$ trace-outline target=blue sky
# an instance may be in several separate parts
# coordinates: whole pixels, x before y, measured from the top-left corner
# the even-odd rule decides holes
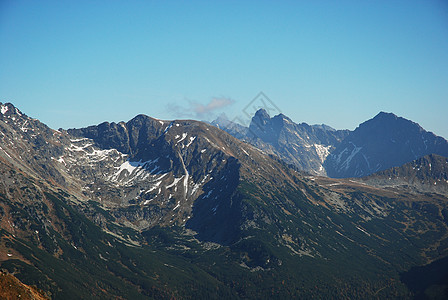
[[[39,119],[53,128],[82,127],[106,121],[126,121],[140,113],[163,119],[190,118],[210,120],[224,111],[230,118],[246,119],[243,110],[259,92],[263,91],[280,110],[296,122],[325,123],[338,129],[353,129],[360,123],[375,116],[379,111],[391,112],[412,120],[438,135],[448,138],[448,7],[447,1],[153,1],[28,1],[0,0],[0,102],[11,102],[29,115]]]

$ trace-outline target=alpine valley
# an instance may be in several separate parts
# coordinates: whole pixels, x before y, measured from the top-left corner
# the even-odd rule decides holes
[[[219,118],[211,124],[190,120],[164,121],[140,114],[128,122],[106,123],[79,129],[55,130],[23,113],[10,103],[0,104],[0,261],[2,282],[8,282],[8,289],[0,287],[0,297],[4,298],[21,293],[31,299],[272,299],[280,298],[361,299],[380,299],[447,298],[448,292],[448,141],[422,129],[418,124],[388,113],[381,113],[352,131],[337,130],[325,125],[296,124],[282,113],[271,118],[264,109],[257,112],[248,128]]]

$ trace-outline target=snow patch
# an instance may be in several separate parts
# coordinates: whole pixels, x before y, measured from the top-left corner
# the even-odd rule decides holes
[[[25,133],[30,129],[28,128],[26,128],[26,123],[27,125],[28,120],[26,120],[23,125],[22,125],[20,129]]]
[[[194,195],[196,192],[201,186],[201,184],[195,184],[192,189],[191,194],[192,195]]]
[[[179,141],[177,141],[176,145],[181,142],[187,137],[187,133],[183,133],[182,136]],[[179,138],[179,135],[176,135],[175,139]]]
[[[88,140],[88,138],[80,138],[78,139],[70,139],[71,142],[78,142],[86,140]]]
[[[342,162],[341,168],[345,168],[345,170],[348,170],[349,166],[350,168],[350,163],[351,161],[358,153],[362,148],[363,147],[358,147],[354,144],[350,142],[353,146],[354,148],[350,154],[343,163]],[[348,149],[344,149],[344,150],[340,155],[347,150]]]
[[[148,167],[157,162],[159,160],[157,159],[154,160],[151,160],[143,162],[139,161],[137,162],[128,160],[123,163],[118,167],[116,167],[117,171],[109,178],[112,180],[118,180],[118,179],[124,170],[128,175],[141,175],[141,174],[144,170],[148,170]],[[147,178],[151,173],[152,172],[148,172],[144,177],[143,179]],[[107,150],[102,150],[105,151],[109,151]],[[156,168],[152,169],[155,170]]]
[[[172,187],[177,185],[177,183],[181,180],[183,176],[179,178],[174,178],[173,182],[169,185],[165,187],[167,188],[165,189],[168,189]]]
[[[357,226],[356,227],[356,228],[364,233],[369,236],[371,235],[363,229]]]
[[[78,152],[85,151],[83,152],[87,151],[84,149],[87,148],[91,146],[92,146],[92,144],[88,144],[81,146],[77,146],[73,144],[71,144],[69,150]]]
[[[186,147],[189,147],[196,138],[197,137],[190,137],[189,140],[188,145],[187,143]]]
[[[5,105],[1,105],[1,113],[4,114],[8,111],[8,107]]]
[[[63,165],[67,165],[63,158],[63,156],[62,156],[55,161],[58,161],[60,163],[65,164]]]
[[[104,158],[108,157],[110,153],[116,152],[116,149],[98,150],[94,149],[92,153],[87,153],[88,156],[97,156],[103,158]]]
[[[164,135],[173,125],[172,121],[166,128],[163,133]]]
[[[326,157],[330,154],[330,150],[331,146],[326,146],[319,144],[314,144],[314,149],[315,147],[316,152],[320,159],[322,163],[325,161]]]
[[[149,193],[158,188],[162,182],[163,181],[158,181],[160,182],[156,182],[155,185],[145,192],[145,194]]]

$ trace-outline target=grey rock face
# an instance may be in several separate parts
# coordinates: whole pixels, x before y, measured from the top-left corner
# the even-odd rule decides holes
[[[322,165],[328,155],[341,141],[348,134],[348,130],[336,130],[326,125],[321,125],[311,126],[305,123],[297,124],[285,115],[280,114],[271,118],[264,109],[260,109],[255,114],[252,120],[245,136],[241,137],[241,130],[236,134],[229,126],[223,129],[236,137],[246,141],[269,154],[273,154],[283,159],[286,163],[291,164],[301,170],[319,175],[327,175]]]

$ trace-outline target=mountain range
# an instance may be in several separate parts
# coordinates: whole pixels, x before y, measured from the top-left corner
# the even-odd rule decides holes
[[[430,154],[435,154],[444,156],[448,156],[448,142],[443,138],[426,131],[416,123],[389,113],[381,112],[372,119],[363,123],[346,137],[334,152],[326,159],[325,166],[329,177],[360,177],[369,175],[376,172],[388,169],[392,167],[398,167],[408,162]]]
[[[296,124],[282,113],[271,118],[264,109],[259,109],[254,116],[248,128],[227,120],[221,117],[210,123],[226,131],[235,137],[245,141],[266,152],[277,156],[286,162],[295,166],[299,169],[313,174],[339,178],[362,177],[394,167],[398,167],[408,162],[430,154],[448,156],[448,141],[421,128],[418,124],[390,113],[381,112],[372,119],[361,124],[354,131],[344,130],[336,130],[326,125],[309,125],[305,123]]]
[[[382,118],[361,126],[352,132],[335,130],[329,127],[296,124],[282,114],[271,118],[262,109],[256,113],[249,128],[239,126],[225,127],[232,135],[211,124],[190,120],[164,121],[140,114],[128,122],[106,123],[79,129],[54,130],[8,103],[0,105],[0,265],[2,270],[16,277],[27,286],[34,286],[46,297],[58,299],[114,299],[119,298],[142,299],[160,298],[197,299],[224,298],[228,299],[317,298],[405,298],[446,295],[448,288],[447,273],[439,272],[438,280],[420,286],[411,285],[418,277],[413,268],[436,264],[448,256],[448,199],[445,189],[431,189],[435,182],[440,186],[446,183],[446,158],[432,155],[415,160],[402,167],[360,178],[332,178],[323,176],[322,166],[328,175],[347,165],[356,172],[365,166],[356,162],[363,153],[373,163],[371,143],[359,138],[363,131],[378,123]],[[411,137],[418,133],[426,138],[422,143],[442,154],[446,141],[422,130],[407,132]],[[409,138],[409,146],[415,154],[425,155],[419,140]],[[344,150],[352,141],[359,149],[348,163]]]

